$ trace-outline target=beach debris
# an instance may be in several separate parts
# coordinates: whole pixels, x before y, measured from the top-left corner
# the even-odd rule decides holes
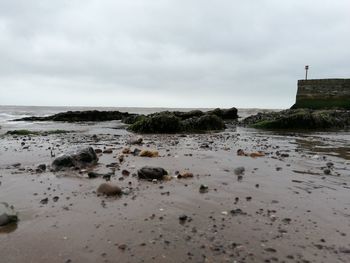
[[[139,154],[140,157],[148,157],[152,158],[155,157],[159,157],[159,155],[158,151],[152,150],[142,150]]]
[[[201,184],[199,190],[200,193],[207,193],[209,191],[209,187],[207,185]]]
[[[178,173],[177,178],[181,179],[182,178],[193,178],[193,176],[194,178],[193,173],[187,172],[181,172],[183,173]]]
[[[152,180],[154,179],[161,180],[165,178],[163,177],[169,173],[164,169],[160,167],[156,167],[147,166],[143,167],[137,171],[138,177],[139,179],[143,179]]]
[[[58,157],[53,161],[52,165],[54,169],[54,171],[59,171],[66,168],[76,167],[80,168],[94,164],[96,164],[98,160],[96,153],[92,147],[88,147],[79,150],[71,154],[65,154]]]
[[[116,185],[107,183],[102,183],[97,189],[97,193],[100,194],[107,195],[105,196],[110,196],[121,195],[122,193],[122,191],[120,187]]]
[[[4,226],[11,223],[15,223],[18,221],[18,217],[17,213],[14,209],[14,207],[5,202],[0,202],[0,226]]]

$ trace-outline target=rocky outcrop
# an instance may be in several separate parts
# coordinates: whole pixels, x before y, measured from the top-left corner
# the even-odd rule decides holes
[[[350,111],[342,110],[322,110],[300,109],[291,109],[278,112],[260,113],[249,117],[240,122],[240,125],[256,128],[271,129],[298,129],[302,130],[309,129],[315,130],[330,129],[342,129],[350,127]]]
[[[225,110],[217,109],[208,112],[204,112],[197,110],[186,112],[177,112],[179,111],[171,112],[167,111],[148,115],[137,120],[128,127],[130,131],[141,133],[168,133],[191,132],[217,131],[225,129],[225,124],[223,120],[234,120],[238,118],[237,109],[233,108]]]
[[[17,119],[14,121],[53,121],[74,122],[78,122],[82,121],[87,122],[98,122],[102,121],[121,120],[126,118],[130,118],[137,115],[135,114],[130,114],[125,112],[113,111],[100,111],[94,110],[92,111],[72,111],[64,112],[49,116],[43,117],[26,117],[21,119]]]

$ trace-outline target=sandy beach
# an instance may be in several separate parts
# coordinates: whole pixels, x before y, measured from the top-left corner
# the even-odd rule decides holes
[[[75,124],[72,133],[28,136],[2,135],[0,142],[0,201],[12,204],[18,213],[19,223],[1,227],[0,240],[1,262],[164,262],[350,262],[350,205],[349,201],[350,181],[350,171],[349,132],[330,133],[272,132],[236,127],[230,127],[219,133],[159,135],[135,135],[122,128],[114,129],[114,121],[101,124]],[[50,171],[52,161],[58,156],[89,145],[98,151],[98,165],[85,169],[74,169],[56,172]],[[110,182],[122,188],[124,194],[117,197],[106,197],[96,193],[98,186],[107,181],[101,177],[90,179],[87,173],[92,171],[102,174],[112,173]],[[163,167],[169,174],[166,180],[149,181],[136,178],[137,170],[145,166]],[[158,151],[159,156],[152,158],[122,153],[124,148]],[[139,136],[144,140],[141,145],[130,145],[129,140]],[[185,172],[194,174],[192,178],[177,178]],[[45,127],[59,127],[66,124],[45,123]],[[43,172],[37,169],[41,163],[48,167]],[[247,156],[236,155],[240,148]],[[204,192],[200,190],[201,185],[208,187]],[[259,156],[253,153],[264,153]]]

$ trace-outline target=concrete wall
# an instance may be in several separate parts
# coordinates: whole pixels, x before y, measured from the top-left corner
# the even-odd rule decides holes
[[[314,79],[310,80],[298,80],[298,89],[296,98],[296,102],[292,108],[311,108],[315,109],[338,108],[343,108],[350,109],[350,79]]]

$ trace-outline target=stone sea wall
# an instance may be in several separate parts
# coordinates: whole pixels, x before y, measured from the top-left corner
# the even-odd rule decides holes
[[[298,80],[298,89],[296,98],[296,102],[291,108],[301,108],[320,109],[337,108],[350,109],[350,79],[313,79],[309,80]]]

